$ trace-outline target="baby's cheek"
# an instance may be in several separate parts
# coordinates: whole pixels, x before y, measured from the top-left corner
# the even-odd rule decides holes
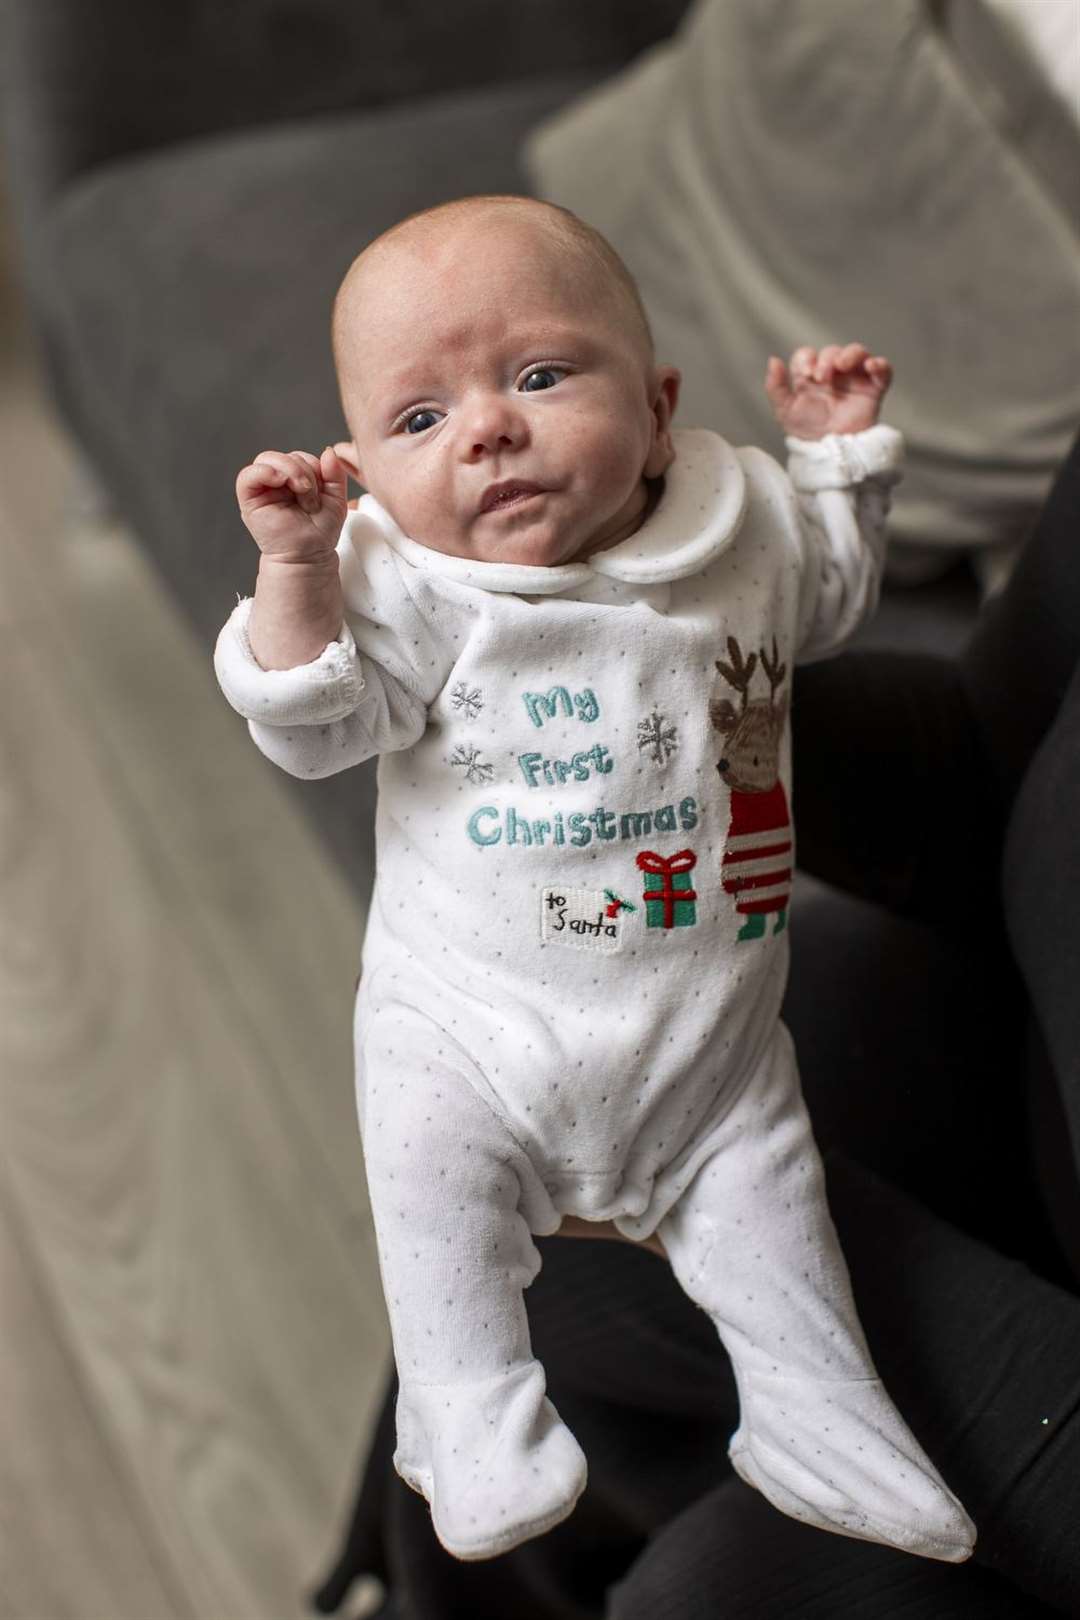
[[[606,432],[597,435],[589,455],[594,486],[598,497],[614,511],[631,498],[641,481],[646,451],[631,434],[622,435]]]
[[[421,477],[414,477],[395,491],[393,515],[404,532],[412,538],[439,549],[451,549],[458,536],[459,514],[453,488],[442,475],[443,470],[440,464]]]

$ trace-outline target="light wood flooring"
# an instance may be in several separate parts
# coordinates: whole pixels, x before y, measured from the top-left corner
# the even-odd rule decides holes
[[[390,1354],[352,1096],[351,1008],[363,915],[218,687],[210,664],[129,533],[79,500],[77,466],[45,402],[9,273],[0,295],[0,1618],[21,1620],[293,1620],[333,1552]],[[357,1592],[348,1615],[364,1614],[376,1593]]]

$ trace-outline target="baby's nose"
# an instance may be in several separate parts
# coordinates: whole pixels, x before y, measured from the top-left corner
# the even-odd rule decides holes
[[[466,415],[462,434],[464,459],[476,460],[499,451],[520,448],[527,438],[527,432],[523,418],[509,401],[496,397],[489,397],[476,402]]]

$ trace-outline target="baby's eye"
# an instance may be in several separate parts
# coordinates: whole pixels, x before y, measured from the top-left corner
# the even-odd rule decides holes
[[[521,391],[538,391],[554,387],[566,374],[564,369],[546,366],[537,368],[526,375],[521,384]]]
[[[405,432],[411,434],[417,434],[427,431],[438,419],[437,413],[429,409],[425,409],[414,412],[405,419],[402,424]]]

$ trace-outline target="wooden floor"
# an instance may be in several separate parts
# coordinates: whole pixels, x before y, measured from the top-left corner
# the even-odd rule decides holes
[[[49,416],[9,275],[0,291],[0,1567],[1,1620],[287,1620],[306,1613],[305,1595],[333,1551],[390,1353],[352,1096],[351,1005],[363,917],[282,786],[218,691],[207,651],[190,634],[128,532],[79,503],[70,447]],[[349,1617],[366,1612],[371,1594],[357,1593]]]

